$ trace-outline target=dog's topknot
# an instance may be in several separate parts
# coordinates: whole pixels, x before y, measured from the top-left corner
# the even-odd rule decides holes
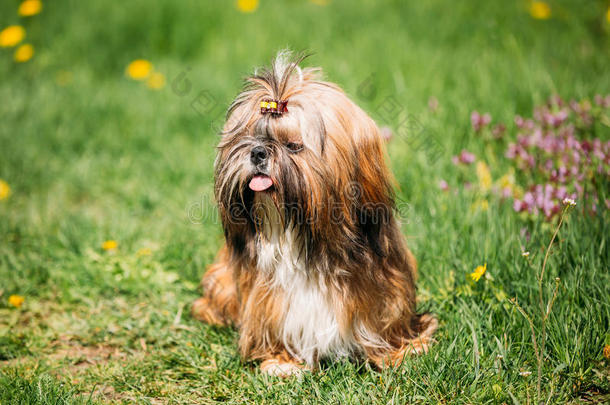
[[[271,69],[256,69],[254,76],[247,79],[248,83],[254,84],[256,86],[262,81],[268,84],[272,93],[272,97],[276,99],[284,99],[285,92],[289,81],[294,72],[296,74],[296,78],[300,83],[302,80],[302,72],[299,64],[310,55],[303,53],[294,53],[289,50],[283,50],[278,52],[271,64]]]
[[[292,94],[299,89],[306,78],[313,80],[319,79],[319,69],[310,68],[304,69],[300,69],[299,64],[310,55],[303,52],[295,53],[289,50],[283,50],[278,52],[272,61],[270,67],[264,67],[256,69],[253,75],[246,78],[244,87],[242,91],[232,103],[227,112],[227,119],[240,107],[253,102],[252,111],[259,105],[261,100],[268,99],[282,101],[288,100]],[[234,130],[244,124],[238,120],[228,130]]]

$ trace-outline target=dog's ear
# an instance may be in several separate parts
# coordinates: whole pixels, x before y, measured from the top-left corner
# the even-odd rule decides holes
[[[391,221],[394,205],[393,178],[386,165],[385,150],[385,142],[375,122],[363,113],[364,118],[357,120],[361,124],[355,127],[354,139],[355,143],[355,165],[354,183],[358,189],[354,195],[357,199],[355,204],[357,218],[356,219],[367,244],[381,257],[388,255],[388,242],[384,235],[384,228]]]

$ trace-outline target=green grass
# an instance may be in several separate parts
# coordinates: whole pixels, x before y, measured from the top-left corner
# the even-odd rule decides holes
[[[495,180],[508,170],[501,145],[486,146],[470,129],[470,111],[489,111],[496,121],[508,122],[508,138],[514,138],[513,115],[531,116],[532,108],[554,93],[575,99],[610,93],[610,33],[605,2],[550,1],[554,18],[534,21],[527,12],[527,2],[429,1],[334,1],[323,7],[304,1],[263,1],[256,13],[240,14],[231,2],[171,1],[86,2],[73,0],[45,2],[41,15],[19,20],[16,0],[0,2],[0,27],[21,22],[37,54],[26,64],[14,64],[11,49],[0,48],[0,177],[10,185],[13,195],[0,202],[0,403],[210,403],[224,400],[233,403],[531,403],[535,394],[536,362],[527,322],[506,299],[514,296],[529,313],[537,310],[536,273],[551,235],[550,226],[515,215],[509,203],[490,197],[488,211],[472,210],[477,194],[461,190],[456,196],[438,192],[440,178],[459,188],[460,178],[449,158],[465,147],[490,164]],[[365,363],[328,362],[317,373],[282,381],[261,375],[253,363],[240,361],[236,348],[237,331],[196,323],[187,310],[198,294],[197,283],[222,243],[222,231],[213,213],[212,188],[214,148],[223,111],[240,87],[240,79],[285,47],[316,52],[306,64],[323,66],[329,79],[338,83],[382,125],[379,106],[391,96],[442,145],[442,155],[433,161],[399,137],[390,143],[389,158],[399,186],[398,197],[408,204],[403,229],[419,262],[419,308],[437,313],[441,323],[436,344],[428,355],[406,360],[401,369],[378,372]],[[549,322],[543,392],[555,403],[585,400],[607,401],[610,390],[610,364],[601,353],[610,340],[609,212],[604,209],[595,217],[572,211],[551,256],[547,279],[561,278],[561,287]],[[150,59],[169,82],[157,92],[125,77],[126,64],[137,58]],[[465,276],[486,261],[489,277],[471,285]],[[101,242],[115,238],[120,246],[114,255],[101,250]],[[188,211],[200,208],[206,213],[203,221],[190,222]],[[8,306],[11,293],[26,297],[20,309]],[[441,105],[435,115],[427,109],[428,98],[436,97]],[[521,255],[521,244],[531,251],[532,269]],[[532,234],[529,243],[519,234],[523,227]],[[141,248],[151,248],[152,255],[137,256]],[[375,91],[361,91],[366,81]],[[607,125],[600,137],[610,139]]]

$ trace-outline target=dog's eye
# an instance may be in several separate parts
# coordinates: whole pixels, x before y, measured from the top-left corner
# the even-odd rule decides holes
[[[294,142],[289,142],[284,145],[290,150],[290,151],[295,153],[303,150],[303,144]]]

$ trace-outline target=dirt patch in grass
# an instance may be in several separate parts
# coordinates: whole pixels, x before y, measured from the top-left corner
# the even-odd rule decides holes
[[[61,338],[58,340],[54,341],[48,346],[49,352],[41,352],[4,361],[0,361],[0,366],[14,366],[26,363],[38,362],[42,360],[55,364],[61,363],[66,364],[69,372],[78,372],[95,365],[102,365],[114,360],[121,360],[127,358],[128,354],[122,351],[116,346],[102,344],[90,345],[84,345],[77,341],[70,340],[69,338]],[[67,371],[63,368],[60,372],[63,374]]]
[[[84,346],[77,343],[62,347],[46,358],[52,361],[65,361],[69,363],[69,367],[71,371],[77,371],[95,365],[105,364],[112,360],[117,360],[126,358],[127,354],[120,351],[117,347],[99,344],[92,346]]]

